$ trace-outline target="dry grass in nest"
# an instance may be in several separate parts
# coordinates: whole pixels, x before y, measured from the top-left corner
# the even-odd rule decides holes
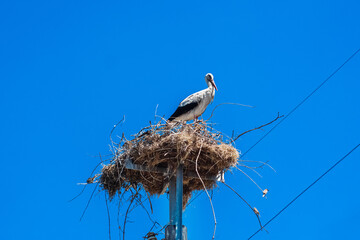
[[[239,158],[239,153],[231,144],[225,143],[224,135],[214,130],[210,125],[205,122],[187,123],[179,123],[163,124],[160,122],[156,124],[148,126],[135,135],[133,140],[122,140],[120,144],[115,149],[114,157],[111,162],[103,167],[100,178],[100,184],[104,190],[108,192],[111,198],[117,193],[127,191],[130,187],[141,186],[151,195],[164,193],[168,185],[170,179],[174,174],[179,164],[183,165],[184,172],[183,193],[183,202],[185,206],[193,191],[200,190],[204,190],[203,184],[196,174],[196,166],[207,190],[216,187],[216,177],[230,168],[236,165]],[[126,160],[131,159],[133,164],[144,166],[148,168],[164,168],[170,170],[166,173],[152,172],[134,170],[125,168]]]

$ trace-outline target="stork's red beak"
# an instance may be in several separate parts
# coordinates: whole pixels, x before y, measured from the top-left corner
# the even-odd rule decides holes
[[[217,87],[214,81],[212,81],[214,80],[210,81],[214,88],[218,91]]]

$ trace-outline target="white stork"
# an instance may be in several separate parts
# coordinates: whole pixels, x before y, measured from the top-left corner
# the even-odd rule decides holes
[[[206,84],[208,85],[208,88],[195,93],[191,95],[186,98],[181,102],[176,110],[171,116],[168,120],[169,122],[174,120],[181,121],[181,120],[186,121],[196,119],[204,112],[209,104],[213,101],[215,93],[215,89],[218,90],[215,84],[213,75],[209,72],[205,77]]]

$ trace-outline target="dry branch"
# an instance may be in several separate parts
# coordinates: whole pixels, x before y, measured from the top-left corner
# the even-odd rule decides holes
[[[280,116],[278,112],[278,114],[277,117],[271,121],[258,127],[256,127],[252,129],[246,131],[240,134],[235,138],[231,141],[231,143],[236,141],[237,139],[245,134],[255,130],[257,130],[269,125],[281,118],[285,116],[283,115]]]
[[[200,180],[209,199],[209,201],[211,205],[214,221],[214,230],[212,238],[212,240],[215,238],[216,228],[217,222],[215,212],[212,201],[212,199],[209,194],[206,188],[205,184],[200,175],[198,169],[198,160],[201,153],[202,148],[203,144],[201,144],[198,155],[197,156],[196,161],[196,165],[195,169],[199,179]]]

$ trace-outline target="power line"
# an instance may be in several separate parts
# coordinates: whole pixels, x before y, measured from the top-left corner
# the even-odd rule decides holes
[[[264,224],[263,228],[265,227],[272,221],[277,217],[287,208],[294,202],[303,194],[314,185],[322,178],[334,168],[347,157],[357,148],[360,146],[360,144],[359,144],[356,146],[351,150],[344,156],[339,160],[325,172],[318,178],[306,188],[291,201],[282,209],[275,215],[265,224]],[[252,235],[248,238],[248,240],[250,239],[263,229],[261,228],[258,230]]]
[[[330,79],[346,64],[360,51],[360,49],[359,47],[348,59],[347,57],[346,61],[342,64],[333,72],[316,88],[307,96],[297,105],[283,118],[272,128],[264,135],[253,145],[244,153],[240,156],[243,157],[268,135],[279,125],[288,117],[295,111],[304,103],[317,91]]]

